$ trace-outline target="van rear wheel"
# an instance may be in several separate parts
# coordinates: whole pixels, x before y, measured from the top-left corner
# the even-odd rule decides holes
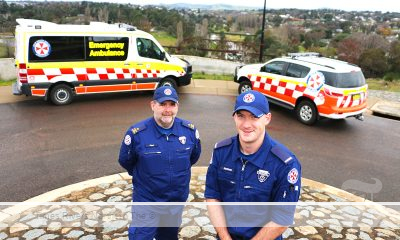
[[[50,98],[53,104],[58,105],[66,105],[72,102],[73,97],[71,88],[67,85],[63,84],[59,84],[52,88],[50,92]]]
[[[158,87],[167,86],[174,87],[172,88],[177,89],[177,85],[175,80],[171,78],[166,78],[164,79],[160,82],[160,83]]]
[[[296,113],[298,120],[304,124],[309,125],[313,125],[317,121],[318,113],[317,109],[313,102],[309,100],[303,100],[297,105],[296,109]]]

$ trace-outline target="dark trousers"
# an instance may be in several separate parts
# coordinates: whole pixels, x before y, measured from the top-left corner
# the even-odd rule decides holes
[[[153,240],[154,237],[157,240],[178,240],[178,231],[182,221],[182,213],[183,207],[181,206],[174,207],[168,206],[132,206],[132,222],[128,230],[129,240]]]
[[[177,227],[130,227],[128,232],[129,240],[153,240],[154,237],[157,240],[178,240],[178,232],[179,228]]]

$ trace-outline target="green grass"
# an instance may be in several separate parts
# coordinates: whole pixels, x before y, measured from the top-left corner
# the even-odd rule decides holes
[[[153,32],[151,33],[157,40],[162,46],[175,46],[176,44],[177,39],[174,37],[165,32],[161,31],[159,32]]]
[[[0,78],[0,86],[9,86],[13,84],[14,81],[15,83],[15,78],[14,80],[10,80],[6,81],[7,80],[1,80]]]
[[[3,58],[8,57],[7,51],[7,47],[2,44],[0,44],[0,58]]]
[[[192,78],[195,79],[213,80],[234,81],[233,80],[233,74],[231,75],[224,75],[212,74],[208,74],[196,72],[194,72]]]
[[[367,79],[368,89],[375,90],[381,90],[395,92],[400,92],[400,80],[388,81],[387,81],[380,79]]]

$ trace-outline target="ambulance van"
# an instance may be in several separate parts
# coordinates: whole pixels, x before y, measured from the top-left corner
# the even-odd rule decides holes
[[[292,53],[287,57],[276,58],[262,64],[253,64],[242,66],[236,68],[234,80],[239,83],[238,92],[241,93],[253,89],[262,93],[267,97],[269,101],[283,107],[294,110],[299,121],[310,126],[322,117],[333,119],[342,119],[350,117],[354,117],[359,120],[364,120],[363,114],[366,110],[367,106],[367,92],[368,86],[361,69],[357,66],[346,62],[328,58],[321,57],[319,53]]]
[[[13,94],[22,95],[44,97],[45,100],[49,99],[56,105],[65,105],[70,103],[76,95],[100,93],[153,90],[160,86],[169,85],[175,88],[190,84],[192,73],[192,67],[189,63],[168,54],[152,35],[126,24],[110,24],[98,22],[92,22],[88,25],[66,25],[31,19],[17,19],[16,34],[15,62],[17,71],[17,79],[13,86]]]

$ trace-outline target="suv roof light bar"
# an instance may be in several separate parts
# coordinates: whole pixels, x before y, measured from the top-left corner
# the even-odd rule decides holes
[[[301,57],[308,57],[312,56],[317,57],[321,57],[321,54],[316,52],[303,52],[301,53],[288,53],[288,56],[292,58]]]

